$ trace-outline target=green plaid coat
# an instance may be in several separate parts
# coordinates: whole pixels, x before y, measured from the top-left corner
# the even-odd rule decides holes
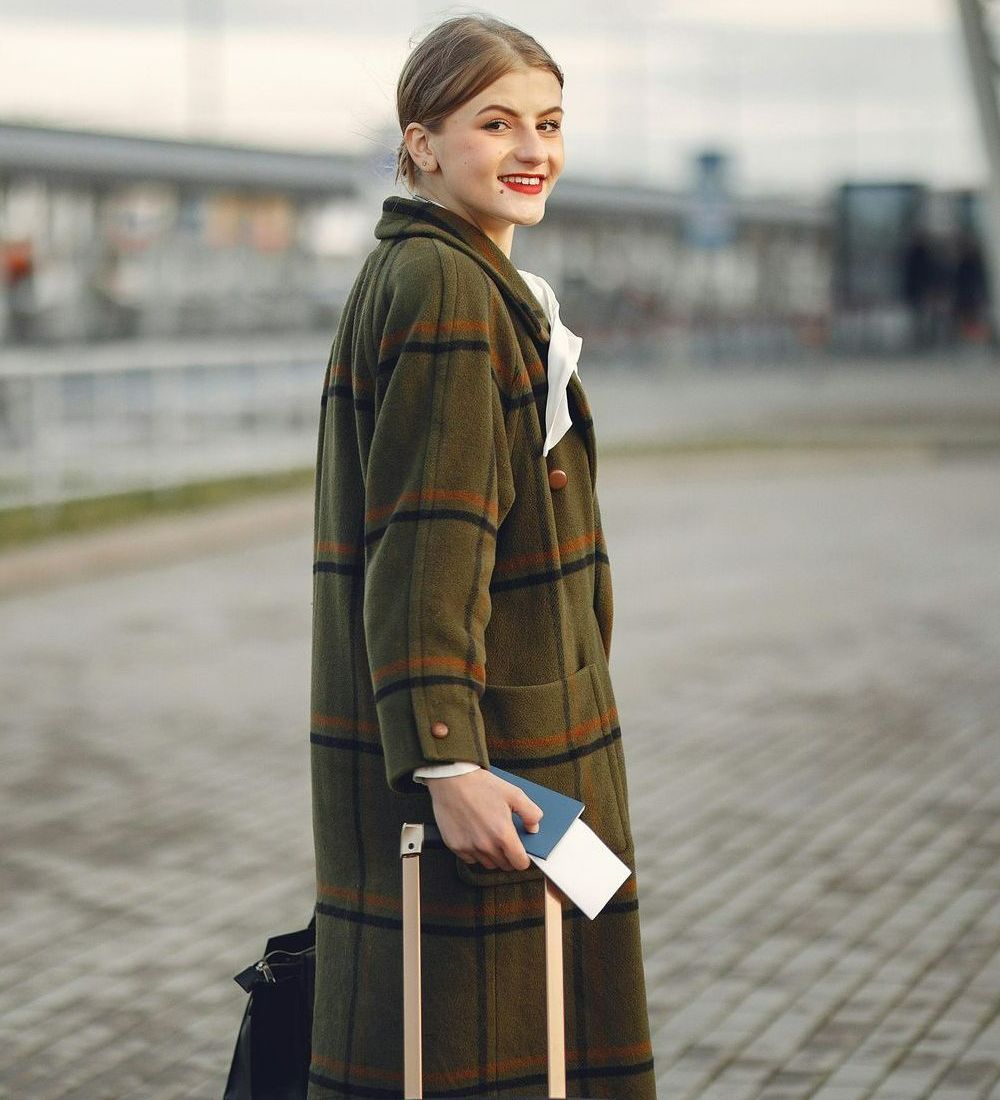
[[[402,989],[400,828],[404,821],[434,821],[431,797],[410,775],[421,764],[466,760],[495,764],[583,800],[583,820],[633,869],[634,859],[621,738],[608,664],[612,625],[612,590],[596,492],[597,451],[587,399],[575,372],[568,388],[573,426],[543,458],[548,320],[511,260],[478,228],[448,209],[394,195],[385,200],[373,247],[349,295],[330,356],[322,397],[316,476],[311,745],[313,816],[317,878],[317,980],[309,1099],[402,1096]],[[424,1096],[546,1095],[541,872],[503,872],[465,863],[439,842],[426,844],[422,859]],[[634,873],[593,922],[568,902],[564,914],[567,1065],[570,1095],[650,1100],[655,1093]],[[430,728],[443,720],[449,733],[434,737]]]

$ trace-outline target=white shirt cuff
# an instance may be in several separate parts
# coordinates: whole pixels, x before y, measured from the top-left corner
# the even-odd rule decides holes
[[[423,783],[423,777],[435,778],[463,774],[478,769],[481,765],[471,762],[460,761],[446,764],[424,766],[414,770],[413,775],[414,781]]]

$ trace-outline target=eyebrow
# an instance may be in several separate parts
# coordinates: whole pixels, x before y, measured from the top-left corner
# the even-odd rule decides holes
[[[493,104],[485,107],[478,111],[476,117],[490,110],[496,110],[505,112],[516,117],[522,117],[514,109],[506,105],[498,104]],[[549,114],[557,112],[564,113],[562,106],[556,105],[545,110],[540,114]]]

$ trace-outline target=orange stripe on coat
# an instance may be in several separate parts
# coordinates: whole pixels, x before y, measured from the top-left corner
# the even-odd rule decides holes
[[[400,495],[395,502],[366,510],[365,523],[374,522],[392,513],[404,503],[420,504],[432,501],[450,501],[472,505],[481,510],[487,517],[495,519],[498,514],[498,503],[494,500],[489,500],[477,494],[462,490],[426,489],[408,491]]]
[[[326,728],[333,728],[370,733],[378,733],[379,729],[377,723],[361,720],[357,720],[343,716],[322,714],[315,711],[311,716],[311,724]]]
[[[356,556],[361,553],[362,548],[358,543],[343,542],[326,540],[322,540],[316,543],[316,553],[335,553],[347,556]]]
[[[422,657],[404,658],[381,667],[373,671],[372,678],[375,683],[399,673],[419,671],[426,668],[450,669],[470,676],[481,682],[485,682],[485,669],[483,665],[470,662],[461,658],[443,656]]]
[[[531,737],[519,736],[515,738],[506,738],[494,736],[489,737],[489,747],[514,751],[528,746],[540,748],[551,747],[564,744],[566,740],[577,741],[584,739],[587,735],[607,724],[611,724],[617,716],[617,709],[613,708],[596,718],[586,720],[557,733],[540,737]]]
[[[474,333],[480,335],[489,335],[489,323],[482,320],[472,320],[458,319],[451,321],[437,321],[415,322],[402,329],[384,335],[379,346],[379,359],[384,358],[393,351],[395,347],[414,337],[432,337],[438,340],[447,339],[449,335]]]
[[[597,535],[596,531],[592,531],[586,534],[567,540],[548,550],[497,560],[493,571],[500,573],[504,573],[528,567],[547,564],[551,560],[558,559],[582,549],[592,546],[595,542]]]

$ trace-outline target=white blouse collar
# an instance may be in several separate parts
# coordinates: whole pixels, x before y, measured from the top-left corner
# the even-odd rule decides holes
[[[583,340],[567,328],[559,318],[559,304],[554,292],[545,279],[531,272],[519,269],[519,273],[538,299],[548,318],[550,326],[550,337],[547,368],[548,384],[548,394],[546,406],[546,436],[543,448],[543,457],[559,441],[572,424],[568,401],[567,388],[573,371],[578,371],[578,362]]]

